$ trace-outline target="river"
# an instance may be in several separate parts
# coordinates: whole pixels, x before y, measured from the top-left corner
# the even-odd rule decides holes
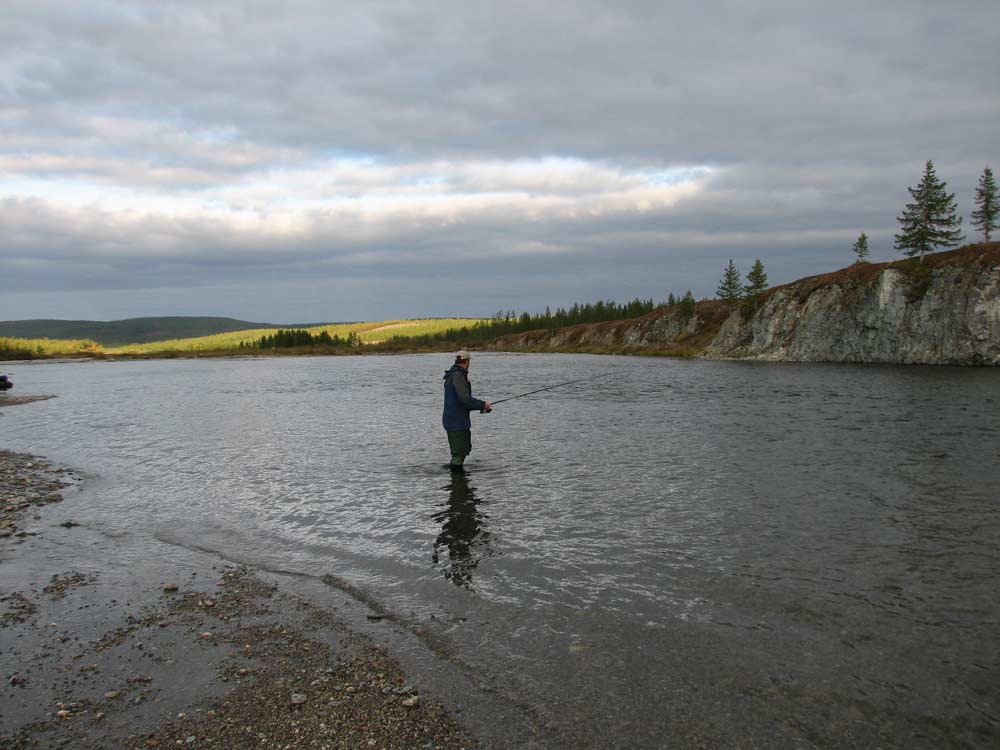
[[[751,747],[997,747],[1000,735],[1000,373],[994,369],[718,362],[574,355],[482,354],[473,356],[470,376],[475,394],[492,401],[566,381],[592,379],[500,404],[491,415],[473,414],[473,451],[464,477],[446,471],[447,443],[440,425],[441,376],[450,363],[447,355],[234,359],[36,364],[15,369],[18,392],[57,393],[59,398],[3,411],[4,447],[41,454],[92,475],[73,502],[74,519],[115,539],[121,566],[143,557],[153,545],[198,548],[222,559],[321,579],[383,607],[426,638],[429,651],[463,665],[485,691],[494,691],[547,729],[546,746],[565,748]]]

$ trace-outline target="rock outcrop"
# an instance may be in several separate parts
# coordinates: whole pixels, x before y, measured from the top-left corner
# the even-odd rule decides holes
[[[495,342],[493,349],[613,352],[639,352],[724,359],[925,364],[1000,365],[1000,243],[988,243],[926,256],[923,261],[909,260],[880,264],[858,264],[832,273],[769,289],[756,299],[730,307],[719,301],[699,301],[692,314],[684,315],[679,306],[658,310],[642,318],[512,335]]]

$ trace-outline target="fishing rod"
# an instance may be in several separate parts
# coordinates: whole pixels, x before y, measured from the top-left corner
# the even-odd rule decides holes
[[[507,401],[517,399],[529,395],[561,387],[567,385],[575,383],[587,381],[603,377],[612,374],[611,372],[606,372],[601,374],[569,381],[531,391],[514,396],[490,402],[491,406]]]

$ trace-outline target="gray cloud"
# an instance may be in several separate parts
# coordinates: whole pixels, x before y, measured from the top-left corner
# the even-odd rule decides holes
[[[931,157],[967,215],[976,178],[987,163],[997,169],[999,105],[996,39],[1000,9],[994,2],[772,3],[757,9],[742,3],[440,3],[374,2],[352,7],[320,2],[59,2],[7,1],[0,31],[0,223],[4,258],[0,318],[114,316],[147,314],[150,299],[164,300],[161,312],[231,314],[274,322],[367,317],[542,308],[594,297],[664,296],[688,288],[709,297],[729,257],[745,268],[761,256],[774,283],[845,265],[859,230],[871,235],[875,259],[890,259],[895,219]],[[657,192],[657,173],[694,166],[713,170],[684,194]]]

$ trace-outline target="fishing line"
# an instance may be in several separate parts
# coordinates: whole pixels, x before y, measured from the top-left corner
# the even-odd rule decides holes
[[[592,380],[610,375],[613,372],[606,372],[601,374],[569,381],[538,389],[517,395],[490,402],[491,406],[501,403],[537,393],[565,386],[566,385]]]

